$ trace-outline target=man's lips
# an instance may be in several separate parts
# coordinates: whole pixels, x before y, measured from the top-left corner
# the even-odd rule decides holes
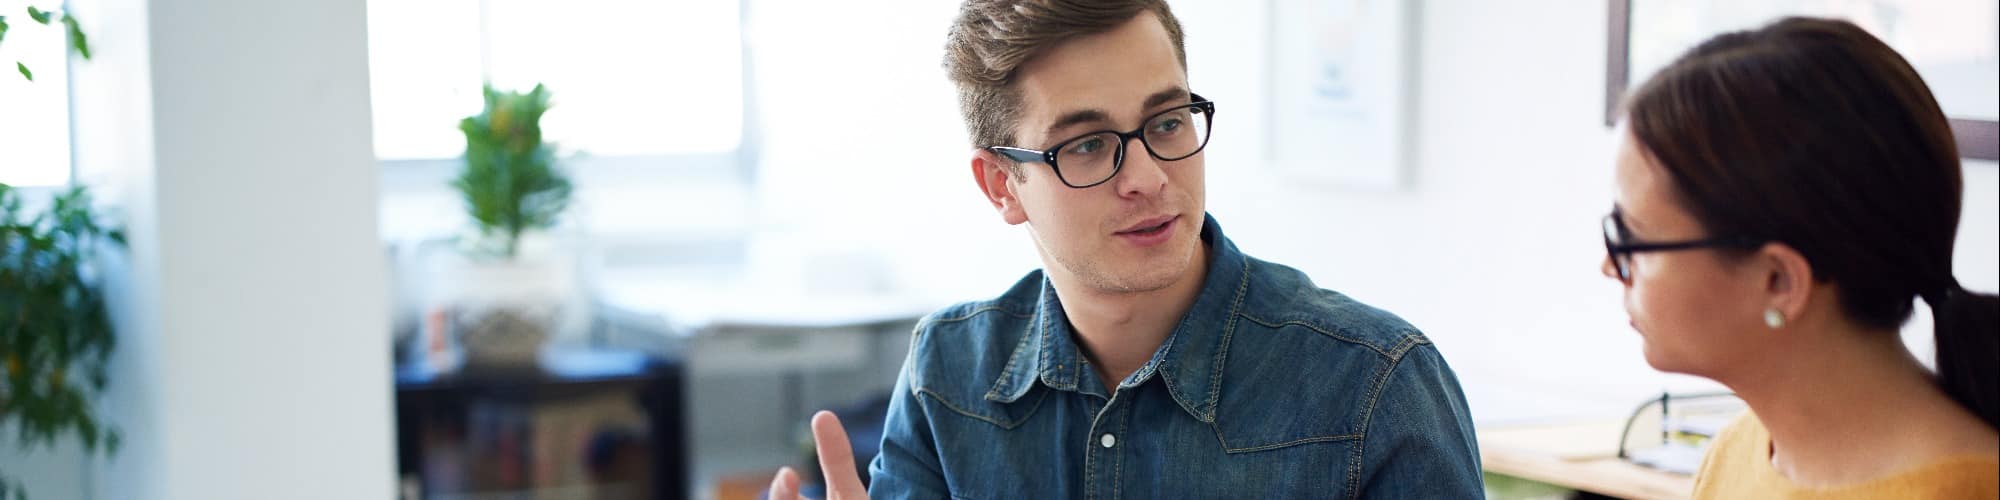
[[[1177,215],[1166,215],[1153,218],[1146,219],[1117,232],[1116,234],[1123,234],[1139,232],[1155,229],[1177,219]]]

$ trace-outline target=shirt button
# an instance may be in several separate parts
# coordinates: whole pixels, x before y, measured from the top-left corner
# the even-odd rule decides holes
[[[1116,438],[1110,433],[1106,433],[1101,436],[1100,441],[1101,446],[1105,448],[1111,448],[1115,446],[1116,442]]]

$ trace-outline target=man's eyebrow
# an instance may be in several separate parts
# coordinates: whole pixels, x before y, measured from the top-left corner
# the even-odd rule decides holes
[[[1045,130],[1044,137],[1053,138],[1062,130],[1075,125],[1089,123],[1107,123],[1111,121],[1109,115],[1105,110],[1093,108],[1073,111],[1062,115],[1050,126]],[[1157,92],[1147,97],[1142,104],[1142,109],[1150,110],[1159,106],[1189,99],[1192,95],[1187,89],[1177,86]]]
[[[1058,132],[1068,127],[1080,124],[1101,122],[1106,124],[1110,121],[1108,113],[1100,109],[1086,109],[1069,112],[1061,116],[1050,126],[1045,130],[1044,137],[1054,141]]]
[[[1143,108],[1149,110],[1162,105],[1172,103],[1179,101],[1186,101],[1190,98],[1191,94],[1187,89],[1176,86],[1172,88],[1160,91],[1153,94],[1146,99],[1143,104]]]

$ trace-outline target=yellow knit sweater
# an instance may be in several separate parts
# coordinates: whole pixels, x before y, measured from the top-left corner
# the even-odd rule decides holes
[[[1769,462],[1770,438],[1768,431],[1752,414],[1747,413],[1725,429],[1714,441],[1696,477],[1694,499],[1873,499],[1882,498],[1905,499],[2000,499],[2000,460],[1992,455],[1971,455],[1948,458],[1910,468],[1893,475],[1831,488],[1809,488],[1796,485],[1781,475]]]

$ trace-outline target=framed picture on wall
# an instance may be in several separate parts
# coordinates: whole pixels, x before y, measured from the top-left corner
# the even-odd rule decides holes
[[[1407,163],[1411,156],[1411,86],[1413,69],[1413,2],[1401,0],[1273,0],[1271,4],[1271,127],[1269,151],[1280,176],[1317,184],[1393,191],[1407,183]]]
[[[1711,36],[1725,32],[1756,28],[1783,17],[1795,15],[1846,19],[1890,44],[1917,69],[1949,118],[1962,157],[1989,160],[2000,159],[2000,67],[2000,3],[1989,0],[1765,0],[1750,2],[1731,0],[1609,0],[1610,7],[1605,124],[1614,125],[1622,95],[1684,52]]]

